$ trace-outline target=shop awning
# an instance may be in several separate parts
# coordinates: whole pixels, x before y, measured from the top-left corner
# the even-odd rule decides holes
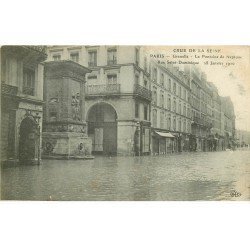
[[[156,133],[160,136],[168,138],[174,138],[175,136],[170,133],[162,132],[156,132],[155,130],[155,134]]]

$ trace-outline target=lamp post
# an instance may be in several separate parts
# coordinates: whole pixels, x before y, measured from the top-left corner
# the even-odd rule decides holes
[[[38,136],[38,159],[37,164],[40,165],[40,135],[41,135],[40,131],[40,127],[39,123],[41,116],[39,116],[39,113],[36,113],[36,115],[34,117],[36,124],[37,122]]]

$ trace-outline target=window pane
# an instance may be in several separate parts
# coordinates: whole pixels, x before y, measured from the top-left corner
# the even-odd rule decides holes
[[[88,52],[89,58],[88,64],[90,67],[97,66],[97,51],[90,51]]]

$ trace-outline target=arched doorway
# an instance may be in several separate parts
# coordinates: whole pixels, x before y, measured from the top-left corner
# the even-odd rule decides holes
[[[88,136],[92,138],[92,148],[93,154],[116,155],[117,153],[117,114],[114,108],[110,104],[104,103],[98,103],[91,107],[88,113],[87,122],[88,120]]]
[[[19,148],[19,160],[20,164],[34,164],[37,157],[37,148],[39,136],[38,133],[38,128],[36,123],[33,119],[32,117],[26,117],[21,123],[20,127]]]

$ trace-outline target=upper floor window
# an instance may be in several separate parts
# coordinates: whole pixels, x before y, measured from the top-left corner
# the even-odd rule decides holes
[[[139,75],[135,75],[135,84],[139,84]]]
[[[167,120],[167,129],[170,130],[171,130],[171,115],[168,115]]]
[[[97,66],[97,52],[96,50],[94,51],[89,51],[88,54],[88,66],[90,67]]]
[[[153,70],[153,80],[157,82],[157,69],[155,67]]]
[[[152,116],[153,120],[153,127],[157,127],[157,111],[155,108],[153,111],[153,118]]]
[[[181,133],[182,126],[181,119],[180,117],[178,122],[179,124],[178,128]]]
[[[144,120],[148,120],[148,106],[146,105],[144,105]]]
[[[176,100],[174,98],[173,103],[173,111],[176,112]]]
[[[160,115],[160,128],[164,128],[164,120],[165,116],[164,112],[161,112]]]
[[[176,117],[174,117],[173,120],[173,126],[172,126],[174,131],[176,131]]]
[[[112,65],[117,64],[117,49],[115,48],[110,48],[109,50],[108,48],[107,55],[107,59],[108,61],[107,60],[108,65]]]
[[[35,80],[35,71],[31,69],[24,68],[23,73],[23,93],[25,94],[34,96]]]
[[[168,109],[171,110],[171,97],[172,96],[168,95],[168,102],[167,106],[168,104]]]
[[[135,117],[138,118],[139,118],[139,104],[137,101],[135,104]]]
[[[164,74],[162,72],[160,82],[163,87],[164,85]]]
[[[168,90],[171,91],[171,79],[169,79],[169,81]]]
[[[53,57],[53,61],[60,61],[61,59],[61,55],[59,54],[54,54]]]
[[[117,84],[117,75],[115,74],[111,74],[113,75],[109,75],[107,76],[108,82],[108,84]]]
[[[187,116],[186,111],[186,106],[184,104],[183,111],[183,115],[186,116]]]
[[[175,95],[176,93],[176,83],[174,81],[173,86],[173,91]]]
[[[135,50],[135,61],[136,65],[139,65],[139,50],[137,47]]]
[[[79,52],[73,52],[71,53],[70,54],[70,60],[71,60],[78,63],[79,61]]]
[[[161,91],[161,97],[160,102],[160,106],[164,108],[164,93],[165,92]]]

